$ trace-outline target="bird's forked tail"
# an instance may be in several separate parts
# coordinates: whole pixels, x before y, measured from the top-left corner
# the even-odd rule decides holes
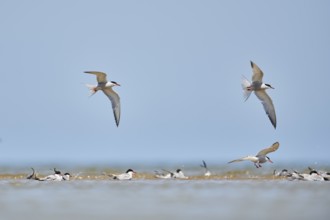
[[[90,89],[91,93],[90,97],[91,96],[93,95],[98,91],[96,90],[97,86],[88,84],[85,85]]]
[[[252,90],[248,90],[248,87],[252,86],[251,85],[251,83],[246,77],[242,76],[242,81],[241,83],[243,91],[243,97],[245,102],[248,99],[252,92]]]

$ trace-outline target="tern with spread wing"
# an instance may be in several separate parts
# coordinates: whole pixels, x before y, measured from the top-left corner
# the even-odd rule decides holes
[[[273,163],[269,157],[268,158],[267,154],[276,151],[279,147],[279,142],[275,142],[273,145],[267,148],[262,150],[255,156],[248,156],[228,162],[229,163],[244,161],[250,161],[254,163],[257,169],[258,168],[262,167],[260,164],[268,161],[272,163]]]
[[[87,85],[91,91],[93,93],[90,95],[94,95],[97,91],[102,90],[104,93],[110,100],[112,104],[112,107],[116,123],[117,127],[119,125],[120,117],[120,98],[118,94],[112,89],[115,86],[119,86],[121,85],[114,81],[109,81],[107,80],[107,76],[105,73],[96,71],[85,71],[85,73],[92,74],[96,75],[98,84],[96,86],[94,85]]]
[[[262,103],[265,111],[275,129],[276,129],[276,118],[275,109],[273,103],[271,99],[268,95],[265,90],[270,88],[274,89],[270,84],[266,84],[262,82],[263,74],[262,70],[254,63],[251,60],[251,65],[253,73],[252,78],[252,83],[247,79],[243,76],[242,83],[242,84],[245,102],[248,98],[253,90],[255,94]]]
[[[200,165],[203,169],[204,167],[205,173],[204,171],[204,176],[209,177],[207,176],[211,176],[211,172],[209,170],[205,161],[203,160],[202,162],[204,163]]]

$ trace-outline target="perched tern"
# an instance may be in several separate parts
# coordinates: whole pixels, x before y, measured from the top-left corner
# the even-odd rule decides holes
[[[158,172],[160,171],[155,171],[155,176],[156,178],[165,179],[169,179],[174,178],[174,174],[173,173],[169,171],[164,171],[167,173]]]
[[[269,157],[265,155],[267,155],[269,153],[276,151],[279,147],[279,142],[275,142],[273,145],[267,148],[262,150],[255,156],[248,156],[228,162],[229,163],[244,161],[248,160],[249,161],[253,162],[255,164],[256,168],[258,168],[262,167],[261,164],[262,163],[264,163],[268,161],[272,163],[273,163]]]
[[[211,172],[209,170],[205,161],[203,160],[202,162],[204,163],[200,165],[203,169],[204,168],[205,171],[204,176],[208,176],[206,177],[211,176]]]
[[[268,95],[265,90],[270,88],[275,89],[269,84],[262,83],[263,73],[261,70],[256,64],[251,61],[251,65],[253,73],[252,78],[252,83],[247,79],[243,76],[242,83],[245,101],[249,98],[249,97],[253,90],[255,94],[262,103],[265,111],[275,129],[276,129],[276,118],[275,109],[273,103],[271,99]]]
[[[184,175],[184,174],[181,169],[178,169],[174,172],[172,172],[164,169],[162,170],[166,172],[166,175],[165,173],[161,173],[157,171],[155,171],[156,173],[155,177],[157,178],[166,179],[188,179],[188,177]]]
[[[282,176],[287,177],[291,175],[291,173],[286,169],[284,169],[278,172],[275,170],[274,169],[273,175],[279,177],[284,177]]]
[[[328,181],[329,179],[319,174],[316,170],[313,170],[308,173],[299,173],[296,171],[293,172],[294,175],[291,178],[291,180],[295,180],[312,181]]]
[[[93,93],[90,95],[94,95],[97,91],[102,90],[104,93],[110,100],[112,104],[112,107],[117,127],[119,126],[120,118],[120,111],[121,113],[120,106],[120,98],[118,94],[112,89],[115,86],[119,86],[121,85],[114,81],[109,81],[107,80],[107,76],[105,73],[96,71],[85,71],[85,73],[92,74],[96,75],[98,84],[96,86],[94,85],[87,85],[91,91]]]
[[[125,172],[127,173],[117,174],[110,174],[109,176],[114,179],[117,180],[130,180],[134,177],[133,176],[136,172],[131,169],[129,169]]]
[[[69,174],[71,173],[65,173],[63,176],[62,173],[59,171],[55,169],[57,168],[54,168],[54,174],[46,176],[47,177],[40,178],[36,176],[36,178],[34,179],[41,181],[61,181],[70,180],[71,175]]]
[[[325,178],[330,179],[330,172],[329,172],[322,170],[316,170],[310,167],[307,168],[311,171],[315,171],[320,175]]]
[[[291,181],[296,180],[304,180],[304,176],[301,175],[301,174],[294,170],[291,174],[290,172],[290,175],[287,176],[287,179]]]
[[[181,169],[177,169],[173,174],[174,174],[174,178],[181,179],[188,179],[188,177],[184,175],[183,171]]]

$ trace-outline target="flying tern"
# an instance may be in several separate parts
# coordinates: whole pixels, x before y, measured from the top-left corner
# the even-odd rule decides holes
[[[204,171],[204,176],[208,176],[206,177],[211,176],[211,172],[209,170],[205,161],[203,160],[202,162],[204,163],[200,165],[203,169],[204,167],[205,173]]]
[[[261,163],[264,163],[268,161],[272,163],[273,163],[269,157],[268,158],[267,154],[276,151],[279,147],[279,142],[275,142],[273,145],[267,148],[262,150],[255,156],[248,156],[228,162],[229,163],[244,161],[250,161],[254,163],[256,167],[257,168],[263,167],[261,165]]]
[[[263,77],[263,73],[261,69],[254,63],[250,60],[253,73],[252,78],[252,83],[245,77],[243,75],[242,82],[243,93],[245,101],[249,98],[249,97],[253,90],[255,94],[262,103],[265,111],[275,129],[276,129],[276,118],[275,109],[272,100],[268,95],[265,90],[270,88],[275,89],[269,84],[263,83],[262,79]]]
[[[97,75],[96,76],[98,84],[96,85],[85,85],[91,90],[92,94],[90,95],[94,95],[97,91],[102,90],[104,93],[110,100],[112,104],[112,107],[117,127],[119,126],[120,118],[120,111],[121,113],[120,106],[120,98],[119,96],[113,89],[114,86],[119,86],[121,85],[114,81],[109,81],[107,80],[107,76],[105,73],[97,71],[85,71],[85,73]]]

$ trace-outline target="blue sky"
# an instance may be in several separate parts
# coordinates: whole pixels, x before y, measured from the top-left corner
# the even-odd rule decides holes
[[[279,151],[270,155],[274,161],[309,160],[314,162],[323,161],[329,158],[329,115],[330,49],[330,1],[108,1],[8,1],[0,2],[0,54],[1,64],[0,87],[0,151],[0,161],[10,163],[60,161],[94,162],[103,161],[165,161],[210,160],[224,162],[242,156],[253,154],[277,141],[281,143]],[[275,131],[254,94],[244,103],[240,83],[241,75],[251,78],[250,60],[254,61],[264,72],[264,81],[271,84],[275,89],[267,92],[272,98],[276,109],[278,125]],[[121,97],[122,112],[119,128],[115,126],[110,101],[101,93],[89,98],[89,92],[84,84],[97,82],[94,76],[82,73],[87,70],[105,71],[110,79],[123,85],[115,89]]]

